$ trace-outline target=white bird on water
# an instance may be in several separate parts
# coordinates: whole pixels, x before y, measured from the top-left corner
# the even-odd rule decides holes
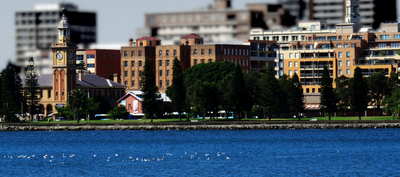
[[[94,153],[94,157],[98,157],[95,155]]]
[[[118,154],[115,154],[115,156],[118,156]]]

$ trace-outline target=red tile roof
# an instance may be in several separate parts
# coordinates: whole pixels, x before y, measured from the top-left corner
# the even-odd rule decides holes
[[[142,37],[135,40],[148,40],[161,41],[160,39],[153,37]]]
[[[203,38],[199,36],[194,33],[190,33],[192,34],[183,37],[182,39],[191,39],[196,38],[194,39],[198,38],[196,39],[201,39]]]

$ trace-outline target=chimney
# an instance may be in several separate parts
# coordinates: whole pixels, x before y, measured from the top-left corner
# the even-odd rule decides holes
[[[83,71],[81,70],[78,71],[79,75],[79,80],[83,81],[82,80],[82,75]]]
[[[117,83],[118,83],[118,75],[119,74],[115,73],[113,75],[113,81]]]
[[[132,46],[133,41],[132,37],[130,40],[129,38],[129,46]]]

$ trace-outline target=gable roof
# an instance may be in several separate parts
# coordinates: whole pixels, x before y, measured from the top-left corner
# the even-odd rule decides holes
[[[203,38],[199,36],[194,33],[190,33],[192,34],[187,35],[181,38],[184,39],[194,39],[192,38],[197,39],[201,39]]]
[[[108,79],[106,79],[94,74],[82,74],[82,80],[79,80],[79,76],[77,73],[76,80],[76,86],[79,87],[116,87],[123,88],[126,86],[121,84],[120,84]],[[39,87],[52,87],[52,81],[53,79],[52,74],[42,74],[38,75],[38,81]],[[21,79],[23,83],[23,87],[26,87],[25,82],[26,77],[21,77]]]
[[[131,91],[127,93],[122,97],[115,102],[119,103],[123,100],[129,96],[133,96],[135,98],[140,101],[142,101],[142,98],[136,95],[136,93],[135,95],[133,91]]]
[[[160,39],[153,37],[142,37],[135,40],[149,40],[162,41]]]

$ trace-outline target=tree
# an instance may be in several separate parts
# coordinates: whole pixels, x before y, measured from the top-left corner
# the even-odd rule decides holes
[[[244,110],[247,97],[245,83],[242,71],[240,65],[236,65],[236,67],[233,73],[232,74],[232,78],[229,82],[229,97],[231,107],[235,114],[238,114],[239,119],[240,121],[241,116],[240,116],[242,111]]]
[[[100,103],[95,101],[93,98],[88,98],[86,102],[87,104],[87,114],[92,115],[92,113],[96,112],[99,108]]]
[[[388,114],[392,114],[392,119],[393,121],[396,114],[400,114],[400,88],[397,88],[394,92],[383,101],[383,104],[385,104],[386,112]]]
[[[262,104],[260,103],[262,100],[260,96],[261,94],[261,90],[262,86],[261,85],[263,77],[263,74],[257,71],[253,71],[253,70],[248,73],[249,74],[244,74],[245,85],[248,98],[246,101],[245,107],[245,111],[249,114],[252,113],[253,109],[255,110],[256,109]]]
[[[33,63],[27,66],[27,76],[25,80],[25,84],[26,88],[25,91],[25,95],[27,103],[27,104],[31,122],[33,119],[34,114],[38,113],[37,112],[38,106],[39,108],[38,104],[40,100],[39,96],[39,92],[38,75],[36,74],[36,70],[34,65]],[[33,58],[29,61],[33,62]]]
[[[293,114],[297,115],[300,121],[300,117],[298,115],[299,112],[303,111],[304,107],[303,106],[303,101],[304,99],[302,86],[299,80],[297,73],[294,73],[294,74],[290,81],[290,85],[288,87],[289,106],[289,111]]]
[[[336,78],[335,81],[336,88],[335,89],[335,93],[338,100],[338,107],[341,113],[341,115],[345,115],[345,113],[350,104],[350,88],[349,90],[350,83],[350,79],[343,75],[341,76]]]
[[[390,73],[390,77],[388,79],[388,83],[387,90],[388,88],[387,92],[388,94],[394,91],[398,88],[399,83],[398,76],[399,78],[399,74],[393,71]]]
[[[182,121],[181,114],[187,107],[186,100],[186,91],[183,80],[182,70],[180,61],[175,56],[173,67],[173,73],[172,86],[168,87],[166,92],[168,97],[170,98],[173,104],[175,110],[178,111],[179,115],[180,121]]]
[[[3,115],[5,115],[5,121],[8,122],[14,122],[18,121],[16,116],[14,115],[20,113],[21,113],[21,107],[24,103],[25,102],[22,92],[23,94],[22,87],[22,83],[21,79],[18,74],[19,72],[17,67],[9,63],[3,71],[2,70],[1,77],[1,98]]]
[[[57,116],[59,117],[63,117],[67,119],[68,120],[72,120],[74,118],[74,114],[70,111],[70,109],[69,105],[65,105],[61,107],[55,107],[55,108],[57,111]]]
[[[289,98],[288,94],[289,88],[291,84],[291,82],[289,78],[286,74],[283,74],[279,80],[279,84],[281,88],[283,91],[282,100],[284,100],[284,104],[281,109],[287,115],[289,111]]]
[[[86,69],[86,67],[84,61],[80,61],[80,62],[77,66],[77,70],[83,73]]]
[[[121,106],[117,106],[112,109],[113,110],[108,111],[107,116],[114,120],[118,118],[121,118],[126,117],[130,114],[126,111],[126,107],[122,105]]]
[[[73,89],[69,94],[68,101],[69,107],[74,116],[77,121],[78,124],[80,120],[80,116],[86,112],[87,110],[87,95],[83,90],[79,89]]]
[[[363,111],[367,109],[368,103],[368,86],[362,75],[361,68],[357,67],[354,72],[354,75],[351,82],[350,89],[350,100],[351,110],[357,112],[358,114],[359,120],[361,120],[361,115]]]
[[[156,113],[159,106],[157,105],[159,102],[160,96],[158,93],[158,88],[155,83],[155,79],[154,72],[153,72],[151,64],[148,58],[146,58],[144,67],[144,71],[142,75],[142,82],[143,86],[141,91],[143,92],[143,99],[142,104],[143,110],[145,114],[146,119],[150,118],[152,123],[155,113]]]
[[[387,79],[386,79],[384,74],[383,71],[374,73],[372,75],[371,74],[367,81],[369,90],[370,90],[370,95],[372,99],[373,99],[377,106],[377,111],[379,116],[380,114],[380,110],[381,102],[386,94],[387,94],[388,88]]]
[[[261,102],[264,108],[270,113],[276,113],[282,111],[282,106],[284,106],[285,102],[285,100],[281,98],[285,95],[284,94],[283,91],[280,86],[278,80],[276,79],[274,69],[270,66],[269,66],[266,73],[263,77],[262,82],[262,90],[261,97],[263,101]],[[268,116],[270,121],[273,115],[269,115],[271,116]]]
[[[328,114],[329,120],[331,120],[331,114],[336,110],[336,106],[337,100],[333,87],[332,83],[332,79],[329,74],[329,72],[327,66],[324,66],[324,69],[322,74],[321,83],[321,90],[320,101],[321,109],[324,109]],[[324,106],[323,108],[321,107]]]
[[[230,83],[233,79],[233,77],[232,72],[224,77],[224,79],[219,82],[218,87],[220,95],[220,99],[221,99],[220,103],[220,107],[225,111],[225,115],[228,120],[228,118],[229,112],[232,111],[233,107],[231,103],[231,100]]]

